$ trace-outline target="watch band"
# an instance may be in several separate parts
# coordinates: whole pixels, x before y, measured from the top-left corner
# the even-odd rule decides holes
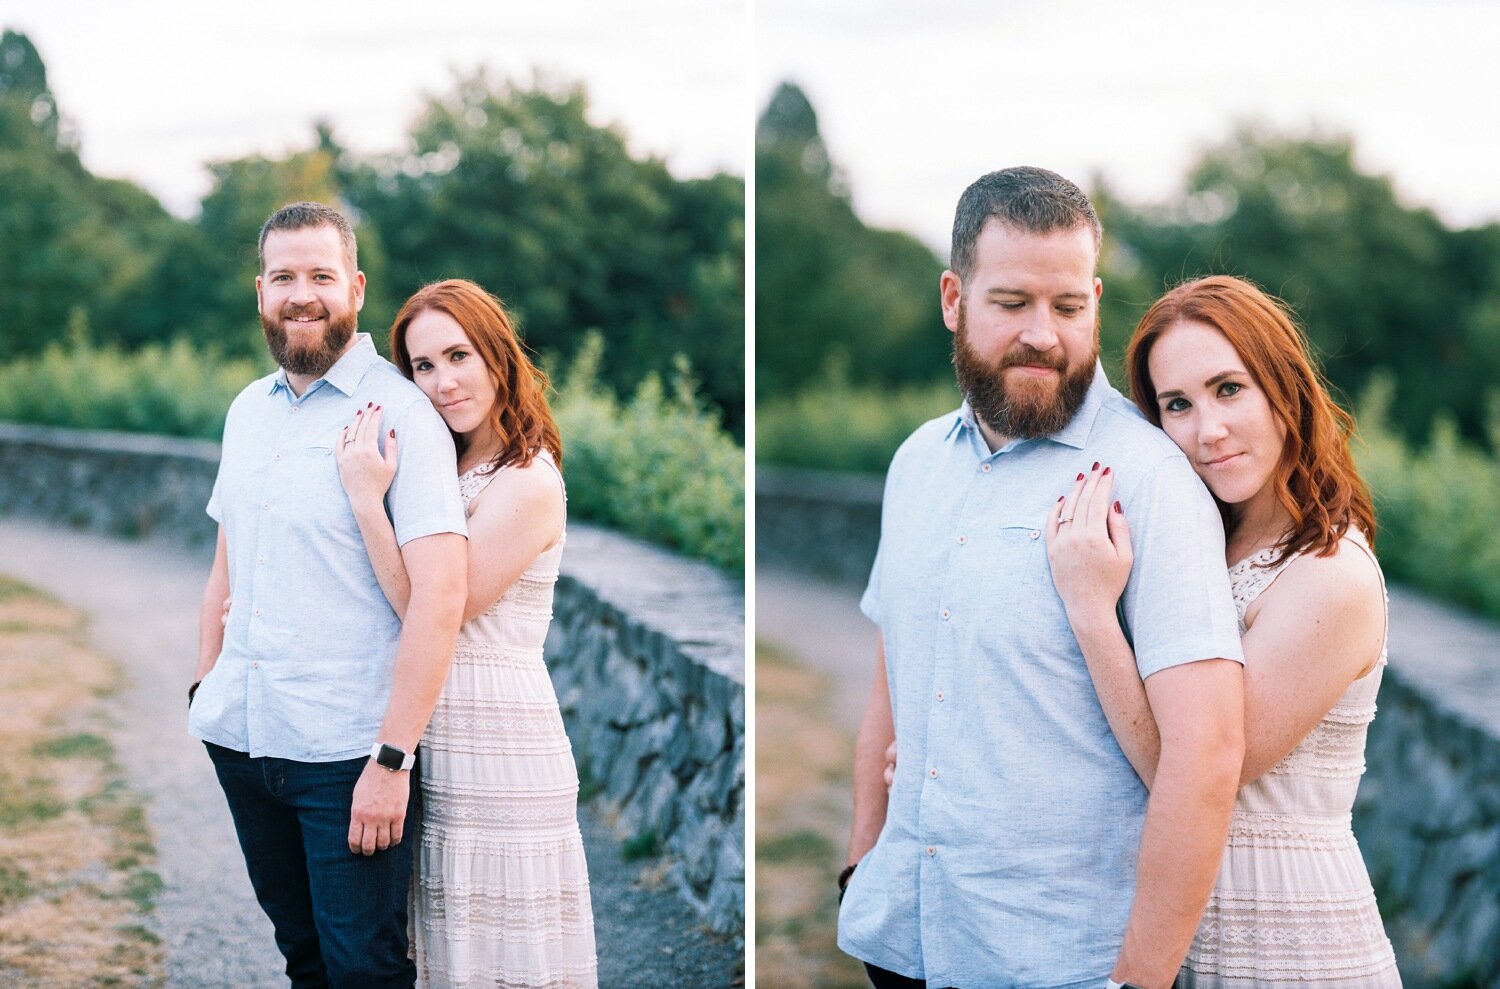
[[[413,767],[416,757],[415,752],[408,752],[398,747],[377,741],[372,747],[370,757],[376,764],[391,772],[407,771]]]

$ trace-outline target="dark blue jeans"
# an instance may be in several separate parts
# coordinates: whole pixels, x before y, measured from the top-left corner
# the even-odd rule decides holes
[[[402,843],[368,857],[350,852],[347,842],[353,790],[368,758],[328,763],[305,763],[246,754],[206,743],[231,811],[253,887],[261,906],[271,920],[293,989],[412,989],[416,969],[407,956],[407,902],[414,844],[417,840],[418,788],[414,769]]]

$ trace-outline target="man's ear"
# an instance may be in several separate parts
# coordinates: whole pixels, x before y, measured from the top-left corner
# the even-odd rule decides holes
[[[264,305],[262,279],[262,275],[257,275],[255,281],[257,304],[257,309],[260,314],[264,315],[265,312]]]
[[[365,274],[361,271],[356,271],[353,281],[354,289],[354,307],[356,312],[361,311],[365,301],[365,291],[366,281]]]
[[[962,282],[959,276],[950,270],[945,270],[940,277],[940,300],[944,324],[952,332],[956,333],[958,328],[959,314],[963,290]]]

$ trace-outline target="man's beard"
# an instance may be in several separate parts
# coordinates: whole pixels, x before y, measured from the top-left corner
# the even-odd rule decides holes
[[[286,307],[277,315],[262,314],[261,319],[268,348],[274,360],[289,373],[314,378],[321,377],[337,362],[357,328],[357,313],[351,297],[351,305],[338,315],[325,312],[321,306]],[[321,341],[309,348],[293,348],[289,342],[286,324],[287,320],[301,316],[326,316],[327,324]]]
[[[1077,413],[1093,380],[1099,351],[1096,325],[1093,347],[1086,360],[1069,370],[1064,354],[1058,352],[1044,353],[1022,343],[1012,347],[997,364],[988,364],[969,346],[966,323],[966,306],[960,301],[953,359],[959,385],[977,419],[1002,436],[1014,439],[1033,439],[1053,434],[1067,425]],[[1020,365],[1047,366],[1061,373],[1060,379],[1006,381],[1005,369]]]

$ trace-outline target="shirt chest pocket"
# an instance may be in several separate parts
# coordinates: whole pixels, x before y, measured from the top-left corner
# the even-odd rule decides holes
[[[359,539],[357,523],[339,475],[334,443],[319,441],[288,446],[283,458],[284,463],[279,484],[273,486],[271,494],[284,500],[287,517],[299,525],[304,525],[355,539]]]

